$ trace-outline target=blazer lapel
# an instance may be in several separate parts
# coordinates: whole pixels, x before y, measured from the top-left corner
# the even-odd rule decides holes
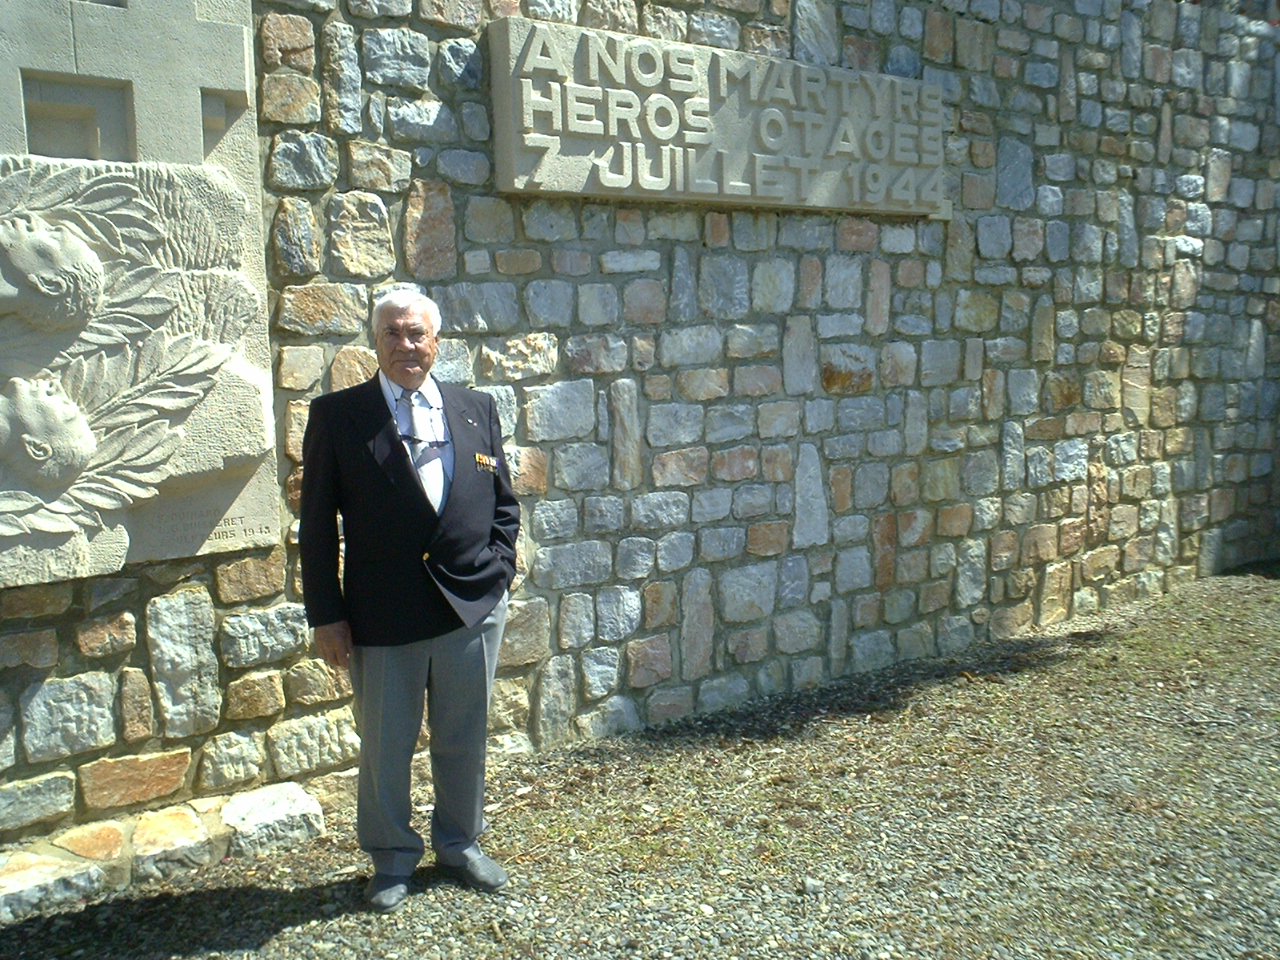
[[[383,396],[377,374],[359,390],[359,405],[353,412],[360,433],[370,454],[397,489],[415,491],[428,511],[434,512],[410,461],[399,435],[399,430]]]

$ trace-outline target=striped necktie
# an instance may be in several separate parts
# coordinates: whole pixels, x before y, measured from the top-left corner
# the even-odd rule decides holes
[[[412,463],[426,494],[434,509],[439,513],[443,508],[447,493],[444,466],[441,459],[445,442],[430,425],[431,418],[422,410],[415,406],[412,399],[415,391],[404,389],[397,398],[397,425],[401,439],[406,445]]]

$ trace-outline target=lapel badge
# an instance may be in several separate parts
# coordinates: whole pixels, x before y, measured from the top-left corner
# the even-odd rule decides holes
[[[476,469],[486,471],[492,473],[496,472],[497,462],[497,457],[477,452],[475,455]]]

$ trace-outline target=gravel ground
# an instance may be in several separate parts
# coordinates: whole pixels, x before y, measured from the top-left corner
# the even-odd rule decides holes
[[[491,898],[454,886],[424,866],[406,908],[385,918],[363,910],[359,894],[368,869],[354,842],[350,800],[336,785],[325,801],[330,834],[302,850],[260,861],[230,861],[181,880],[139,887],[64,913],[0,928],[0,957],[213,958],[766,958],[1216,958],[1279,960],[1280,949],[1280,584],[1272,567],[1201,581],[1166,599],[1040,636],[974,648],[961,658],[905,666],[644,734],[531,757],[495,757],[491,765],[489,851],[511,869],[509,889]]]

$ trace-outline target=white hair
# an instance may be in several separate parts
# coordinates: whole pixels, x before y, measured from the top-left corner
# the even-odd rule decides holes
[[[427,325],[432,336],[438,335],[443,324],[438,304],[415,287],[402,286],[393,288],[380,295],[374,304],[371,317],[374,333],[377,333],[380,320],[385,313],[396,313],[411,312],[420,313]]]

